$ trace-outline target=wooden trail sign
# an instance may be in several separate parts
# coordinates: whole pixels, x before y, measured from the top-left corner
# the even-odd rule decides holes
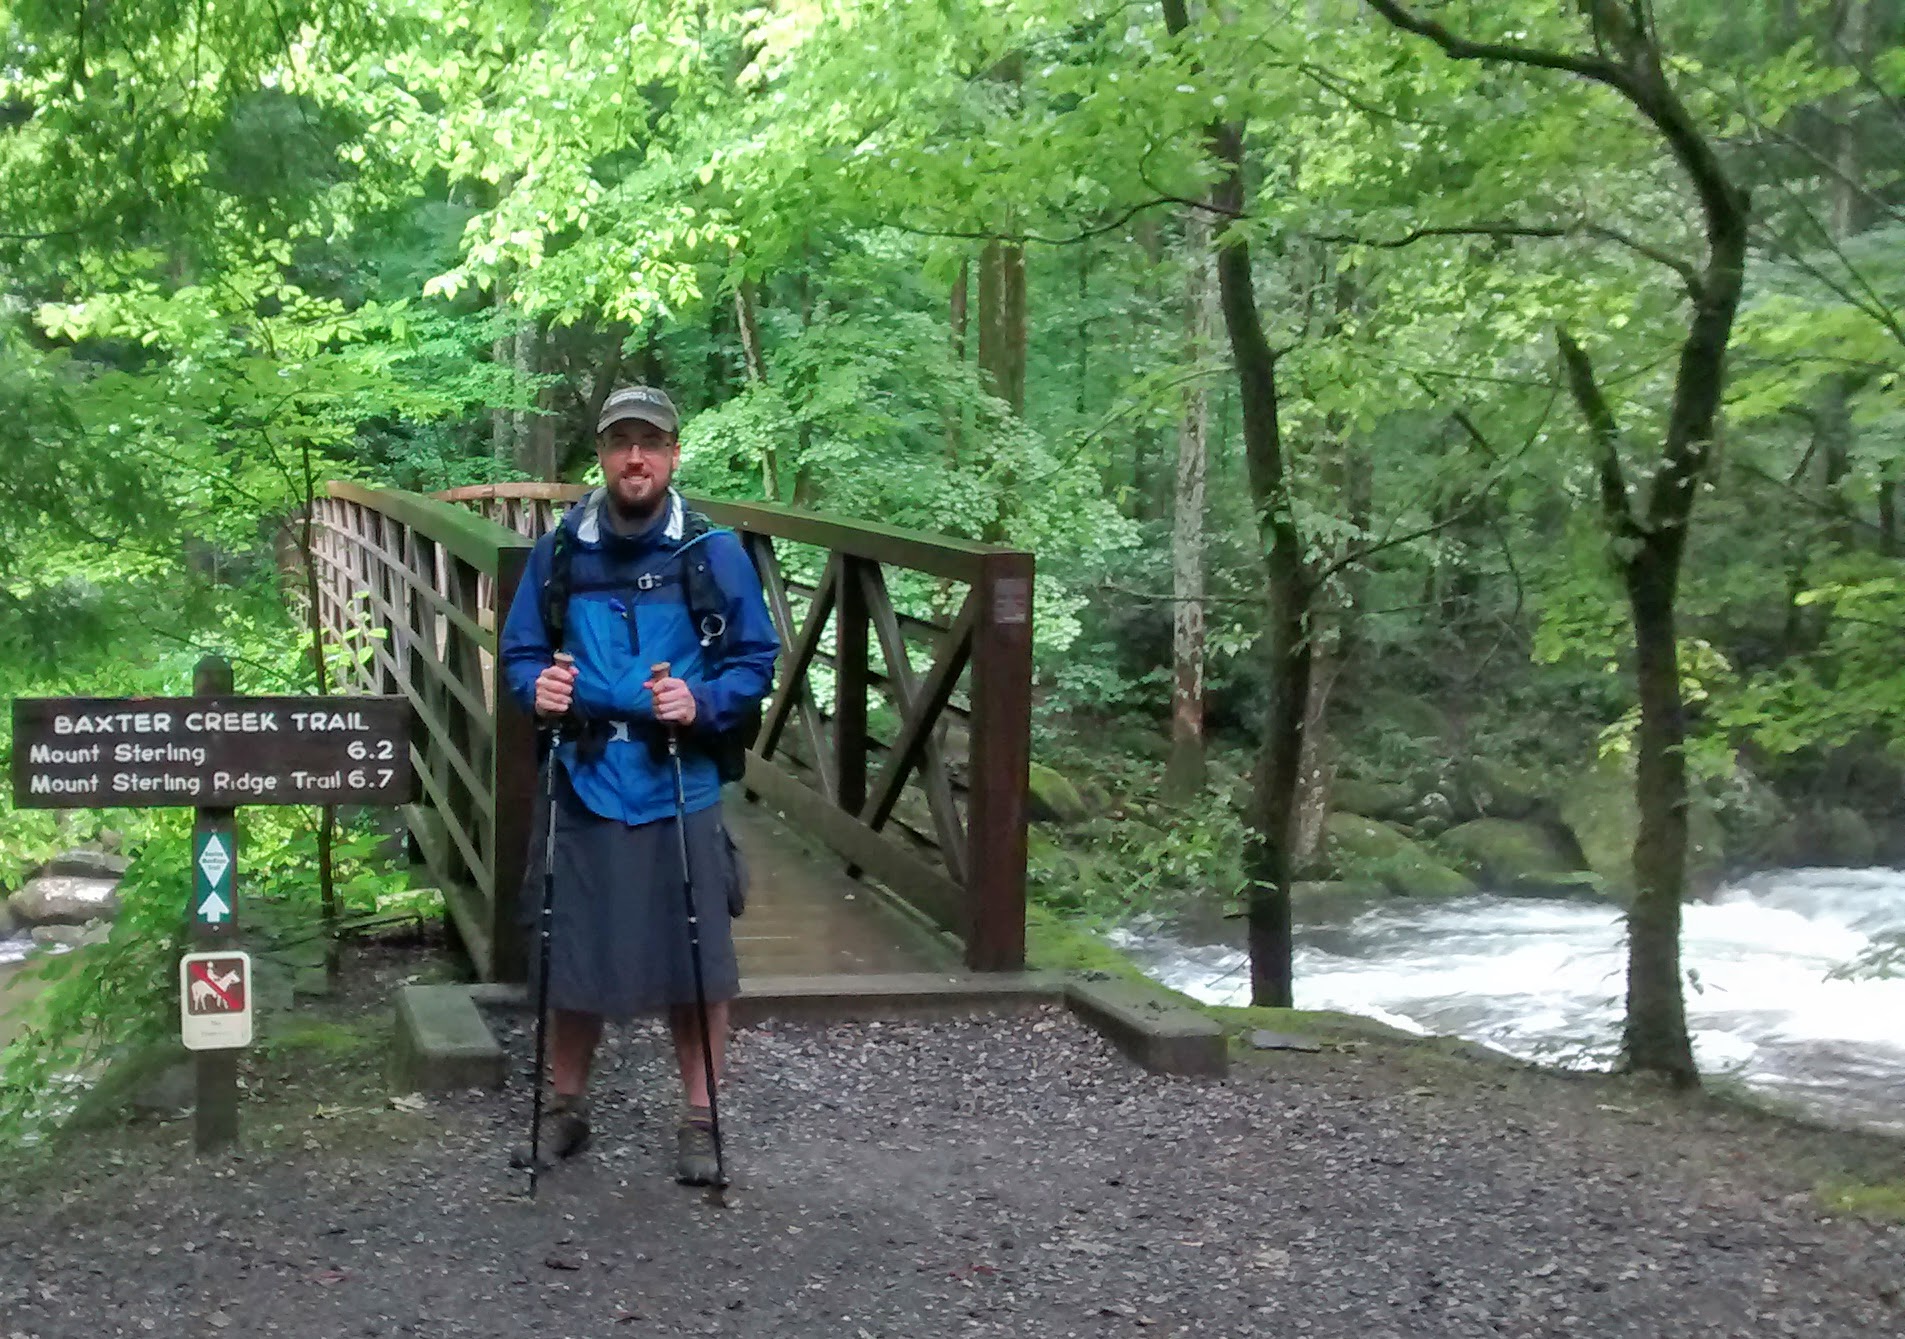
[[[237,1054],[252,1038],[251,961],[238,946],[236,807],[248,805],[397,805],[417,798],[411,741],[415,718],[408,700],[399,696],[249,697],[234,694],[230,666],[217,656],[198,663],[192,697],[19,699],[13,705],[12,789],[16,808],[192,807],[196,812],[187,923],[199,951],[182,958],[179,971],[182,1039],[197,1055],[196,1145],[202,1152],[234,1141],[238,1132]]]
[[[399,804],[415,798],[410,742],[413,714],[403,697],[252,697],[212,695],[183,698],[85,699],[19,699],[14,702],[13,795],[15,807],[60,808],[167,807],[227,808],[251,804],[288,805]]]

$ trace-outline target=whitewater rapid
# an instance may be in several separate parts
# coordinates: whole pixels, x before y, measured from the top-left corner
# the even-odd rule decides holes
[[[1905,1133],[1905,979],[1844,979],[1836,974],[1885,937],[1905,933],[1905,871],[1816,869],[1756,875],[1684,910],[1683,950],[1689,1019],[1697,1061],[1706,1075],[1727,1076],[1818,1118]],[[1607,1068],[1616,1059],[1624,989],[1625,941],[1619,909],[1590,902],[1484,896],[1445,901],[1394,899],[1339,925],[1298,925],[1295,972],[1297,1006],[1360,1013],[1413,1032],[1461,1035],[1529,1060],[1571,1068]],[[1247,963],[1240,949],[1226,945],[1187,945],[1154,928],[1134,926],[1111,935],[1162,982],[1212,1004],[1248,1003]]]

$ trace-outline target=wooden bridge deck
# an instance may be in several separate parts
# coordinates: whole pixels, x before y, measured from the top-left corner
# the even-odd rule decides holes
[[[801,839],[785,820],[762,804],[749,802],[731,789],[724,803],[728,824],[746,860],[751,882],[747,911],[733,926],[743,978],[964,971],[955,949],[890,904],[883,893],[846,875],[839,857]]]

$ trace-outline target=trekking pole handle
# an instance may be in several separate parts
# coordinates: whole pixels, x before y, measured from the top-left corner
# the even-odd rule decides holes
[[[546,717],[538,714],[538,728],[559,735],[566,724],[573,720],[573,708],[559,717]],[[575,666],[575,658],[567,652],[556,650],[553,654],[555,667],[571,669]]]
[[[671,669],[671,662],[660,662],[650,665],[651,681],[655,681],[669,677]],[[676,756],[678,749],[678,728],[670,722],[667,726],[667,738],[668,748],[671,756]]]

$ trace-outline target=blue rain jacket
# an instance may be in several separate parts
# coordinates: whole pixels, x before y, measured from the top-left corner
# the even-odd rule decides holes
[[[657,758],[641,723],[653,723],[653,696],[645,687],[652,665],[663,661],[689,686],[696,703],[696,721],[683,735],[684,789],[688,813],[716,804],[721,790],[713,759],[692,746],[695,734],[732,728],[769,691],[779,647],[757,574],[734,532],[717,528],[684,543],[686,507],[672,489],[663,516],[638,536],[617,535],[602,513],[608,502],[598,488],[565,513],[571,589],[562,648],[576,659],[575,711],[584,718],[613,722],[613,733],[597,758],[581,761],[574,740],[561,743],[559,754],[579,799],[594,813],[635,826],[674,814],[674,778],[665,754]],[[554,531],[536,542],[504,625],[500,646],[509,690],[525,710],[534,712],[535,680],[554,658],[542,611],[542,591],[551,571]],[[715,581],[727,601],[725,634],[715,646],[704,651],[688,613],[678,554],[704,545]],[[639,586],[644,575],[665,580],[651,590]]]

